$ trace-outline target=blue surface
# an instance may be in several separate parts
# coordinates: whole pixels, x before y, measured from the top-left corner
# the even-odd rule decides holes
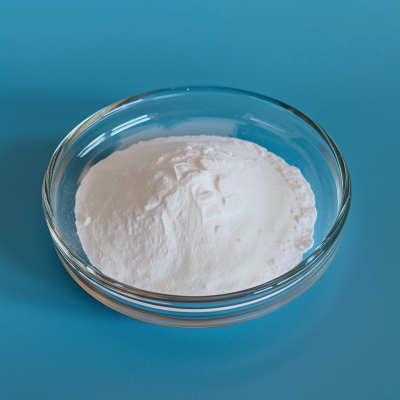
[[[6,399],[388,399],[399,399],[400,331],[399,205],[400,201],[398,156],[399,140],[400,3],[396,1],[305,1],[283,0],[279,2],[204,0],[200,2],[176,1],[75,1],[61,2],[39,1],[2,1],[0,13],[1,45],[0,218],[0,397]],[[90,297],[69,277],[55,254],[41,208],[41,185],[45,168],[57,144],[77,123],[101,107],[128,96],[157,88],[197,84],[228,86],[259,92],[289,103],[312,117],[330,133],[348,161],[354,189],[353,203],[340,250],[326,273],[310,290],[285,308],[262,318],[231,327],[203,330],[184,330],[150,325],[118,314]]]

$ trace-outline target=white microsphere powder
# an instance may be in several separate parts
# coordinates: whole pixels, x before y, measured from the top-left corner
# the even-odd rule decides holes
[[[214,295],[238,291],[264,283],[289,271],[301,261],[303,253],[313,246],[313,229],[316,218],[315,198],[310,186],[297,168],[289,165],[281,158],[253,143],[238,139],[213,136],[183,136],[156,139],[135,144],[124,150],[115,152],[92,167],[84,178],[77,192],[75,209],[77,231],[84,250],[91,263],[106,275],[123,283],[142,289],[159,293],[181,295]]]

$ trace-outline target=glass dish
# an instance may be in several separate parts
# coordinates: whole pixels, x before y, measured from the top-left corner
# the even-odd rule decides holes
[[[216,327],[240,322],[264,315],[280,308],[296,298],[306,290],[321,276],[332,260],[338,248],[350,206],[351,194],[350,178],[346,164],[338,148],[328,134],[316,123],[299,111],[279,101],[257,94],[233,89],[213,87],[185,87],[155,91],[135,96],[110,105],[89,117],[68,134],[55,151],[45,175],[42,193],[45,217],[57,252],[64,266],[79,285],[94,297],[111,308],[132,317],[148,322],[179,327]],[[315,227],[314,246],[304,256],[302,262],[289,272],[273,280],[249,289],[223,295],[194,297],[168,295],[141,290],[118,282],[103,274],[87,260],[76,232],[74,208],[77,188],[90,167],[113,152],[127,148],[134,143],[159,137],[200,134],[228,136],[255,142],[278,155],[291,165],[297,166],[311,185],[315,195],[318,215]]]

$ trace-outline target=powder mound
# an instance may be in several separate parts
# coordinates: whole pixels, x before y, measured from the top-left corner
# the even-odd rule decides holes
[[[315,199],[310,186],[298,169],[287,164],[284,160],[256,144],[238,139],[212,136],[181,136],[156,139],[135,144],[124,150],[115,152],[92,167],[84,178],[77,192],[75,210],[77,231],[84,250],[91,263],[105,274],[121,282],[145,290],[167,294],[196,296],[228,293],[256,286],[284,274],[300,262],[303,254],[313,246],[313,229],[316,218]]]

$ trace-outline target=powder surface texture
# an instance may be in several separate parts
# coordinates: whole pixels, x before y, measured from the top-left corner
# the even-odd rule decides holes
[[[156,139],[135,144],[124,150],[115,152],[92,167],[82,181],[77,193],[75,210],[77,231],[84,250],[91,263],[106,275],[123,283],[145,290],[167,294],[195,296],[223,294],[249,288],[264,283],[289,271],[301,261],[303,253],[313,246],[313,230],[316,217],[315,198],[310,186],[297,168],[289,165],[281,158],[254,143],[238,139],[213,136],[183,136]]]

